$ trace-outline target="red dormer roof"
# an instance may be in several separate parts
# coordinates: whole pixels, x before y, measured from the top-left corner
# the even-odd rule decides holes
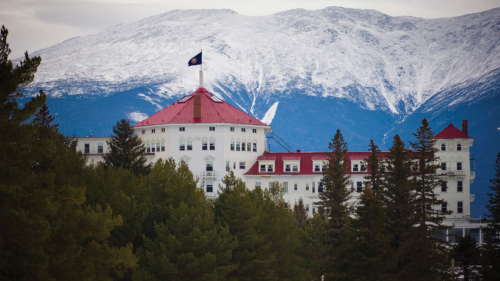
[[[268,126],[255,118],[225,102],[207,91],[205,88],[198,88],[195,92],[190,95],[184,97],[178,101],[133,126],[136,127],[148,126],[166,124],[179,124],[202,123],[224,123],[250,125],[263,126]],[[194,118],[194,96],[199,95],[201,100],[201,118]]]
[[[274,160],[275,162],[274,173],[261,173],[259,169],[259,164],[258,160],[244,175],[304,175],[317,174],[322,175],[322,172],[314,172],[313,160],[327,160],[327,156],[325,152],[296,152],[274,153],[267,152],[257,158],[260,160]],[[299,172],[284,172],[284,160],[300,160],[300,168]],[[370,152],[348,152],[348,156],[350,160],[365,160],[370,154]],[[353,172],[349,169],[346,173],[351,174],[367,174],[369,171],[361,172]],[[388,152],[380,152],[379,155],[385,157]],[[348,166],[350,167],[350,162]]]
[[[473,139],[461,131],[457,128],[450,122],[450,124],[444,129],[436,135],[435,134],[434,139]]]

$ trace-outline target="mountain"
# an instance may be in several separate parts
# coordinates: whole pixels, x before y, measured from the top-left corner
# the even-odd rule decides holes
[[[134,121],[139,121],[197,89],[199,67],[188,67],[186,62],[203,48],[203,66],[206,89],[257,118],[272,123],[273,129],[295,149],[310,150],[325,150],[336,129],[340,127],[352,150],[365,150],[371,138],[387,150],[396,132],[408,142],[423,117],[428,118],[436,134],[451,121],[459,127],[462,119],[469,119],[470,135],[476,139],[474,147],[477,175],[473,193],[477,194],[472,213],[476,216],[484,214],[487,179],[492,177],[493,165],[492,157],[500,150],[500,108],[500,8],[453,18],[427,19],[408,17],[392,17],[376,11],[330,7],[314,11],[297,9],[266,16],[244,16],[230,10],[177,10],[144,19],[135,23],[119,25],[93,35],[74,38],[34,53],[43,57],[35,81],[24,90],[33,95],[40,87],[50,95],[48,103],[63,133],[81,135],[108,135],[118,119],[126,117]],[[272,143],[272,151],[282,148]]]

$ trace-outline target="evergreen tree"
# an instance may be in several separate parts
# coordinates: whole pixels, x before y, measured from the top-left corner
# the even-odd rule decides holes
[[[352,240],[347,242],[349,246],[344,248],[344,254],[346,258],[339,268],[340,273],[337,279],[352,280],[395,280],[395,275],[393,269],[396,254],[391,249],[390,243],[392,238],[392,234],[388,232],[385,209],[372,188],[368,185],[363,190],[358,207],[356,208],[355,215],[352,224],[353,231]]]
[[[298,203],[297,201],[294,206],[293,211],[296,223],[299,228],[302,228],[304,223],[308,218],[308,213],[305,208],[303,202],[302,198],[300,198]]]
[[[369,174],[364,178],[369,181],[365,183],[370,186],[375,194],[375,196],[382,185],[382,178],[383,180],[382,172],[383,174],[381,160],[380,151],[377,145],[374,144],[373,140],[370,140],[369,148],[370,156],[365,160],[368,165],[368,170]]]
[[[164,220],[156,222],[154,227],[156,235],[152,237],[145,237],[145,246],[138,251],[141,267],[132,274],[132,280],[225,280],[229,273],[235,269],[237,265],[231,264],[232,251],[237,244],[227,228],[216,223],[211,202],[205,199],[204,191],[196,186],[196,182],[189,178],[184,177],[184,173],[187,167],[183,161],[177,168],[174,161],[170,159],[166,161],[158,160],[152,172],[148,177],[156,177],[165,172],[174,173],[173,177],[179,180],[186,179],[182,184],[165,185],[170,194],[177,194],[176,202],[163,203],[166,209],[166,216]],[[188,184],[189,188],[185,189]]]
[[[489,212],[490,213],[485,215],[492,220],[484,230],[485,236],[485,243],[483,246],[484,250],[482,266],[483,276],[484,280],[500,280],[500,153],[498,153],[495,164],[495,175],[493,179],[490,179],[491,184],[489,187],[492,191],[492,193],[488,193],[489,199],[486,207]]]
[[[38,128],[40,139],[45,139],[51,136],[54,136],[57,131],[58,133],[58,128],[59,124],[52,124],[52,123],[55,119],[51,116],[47,106],[46,104],[43,104],[35,115],[35,117],[33,121],[35,124],[38,124]]]
[[[399,136],[395,135],[393,143],[386,158],[387,165],[383,183],[382,194],[383,203],[386,209],[387,223],[387,229],[391,236],[390,246],[392,250],[397,258],[393,266],[392,272],[396,275],[398,280],[413,279],[416,273],[412,269],[413,262],[412,239],[413,226],[419,223],[415,214],[418,208],[415,191],[415,182],[412,178],[412,162],[410,153]]]
[[[415,238],[414,244],[419,246],[415,248],[415,255],[419,260],[414,263],[416,271],[421,273],[424,276],[433,277],[444,271],[441,267],[447,264],[446,255],[442,254],[447,251],[440,240],[432,236],[437,231],[442,231],[450,227],[442,225],[446,215],[451,214],[451,211],[443,212],[441,206],[447,202],[442,199],[438,199],[437,194],[434,192],[444,183],[436,172],[439,167],[438,161],[439,159],[436,155],[437,149],[435,145],[436,140],[427,120],[423,119],[422,124],[414,134],[416,141],[411,143],[413,150],[412,154],[414,161],[418,161],[418,168],[415,174],[417,193],[417,199],[419,206],[417,214],[419,222],[419,227],[414,230]]]
[[[341,248],[348,236],[348,226],[350,219],[350,207],[349,202],[351,191],[349,187],[351,181],[348,173],[350,160],[349,162],[347,143],[344,140],[340,130],[338,130],[329,145],[332,152],[327,154],[328,160],[328,164],[324,173],[322,181],[324,185],[323,193],[318,194],[321,200],[320,204],[319,212],[322,217],[328,221],[328,234],[324,242],[324,246],[328,249],[328,253],[324,258],[325,268],[330,272],[325,272],[325,276],[328,278],[335,276],[335,265],[341,264],[340,259],[345,258],[340,254]]]
[[[481,280],[481,279],[478,273],[478,266],[480,255],[479,249],[476,240],[469,234],[467,234],[463,237],[459,237],[458,243],[454,245],[451,252],[451,256],[455,261],[456,269],[458,269],[458,275],[464,275],[463,281],[476,280]]]
[[[152,167],[149,165],[145,165],[146,161],[145,152],[146,150],[139,137],[134,134],[133,128],[126,119],[121,119],[113,128],[113,134],[107,142],[110,150],[104,157],[106,167],[110,166],[121,167],[130,171],[138,175],[146,175]]]

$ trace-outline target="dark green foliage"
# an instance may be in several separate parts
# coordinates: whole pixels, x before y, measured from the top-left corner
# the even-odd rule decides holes
[[[138,254],[141,266],[133,275],[133,280],[223,280],[237,266],[230,263],[233,250],[236,244],[227,227],[223,227],[214,221],[214,215],[210,201],[206,201],[203,189],[198,189],[184,161],[177,167],[173,159],[165,161],[159,160],[149,177],[149,183],[161,183],[165,173],[170,180],[164,185],[155,185],[150,187],[156,189],[152,192],[161,196],[156,199],[155,205],[162,206],[161,211],[153,208],[153,212],[157,211],[154,229],[155,233],[154,237],[145,237],[145,243],[144,248],[139,250]]]
[[[500,280],[500,153],[498,153],[495,165],[495,174],[494,178],[490,180],[491,184],[489,187],[493,192],[488,194],[490,198],[486,207],[489,212],[490,213],[485,215],[492,220],[484,230],[485,234],[484,255],[483,253],[484,258],[482,263],[483,279],[486,280]]]
[[[293,211],[296,223],[299,228],[303,228],[304,221],[305,222],[308,218],[308,213],[305,208],[303,202],[302,197],[301,199],[300,197],[299,202],[295,203],[294,208],[293,206]]]
[[[463,281],[475,280],[481,280],[478,273],[479,268],[477,265],[479,264],[480,254],[476,239],[469,234],[467,234],[463,237],[460,237],[457,244],[453,246],[451,253],[451,257],[455,260],[455,266],[459,275],[464,275]]]
[[[147,160],[145,156],[146,150],[140,138],[134,134],[133,128],[127,119],[121,119],[113,128],[113,134],[107,142],[110,150],[104,157],[106,167],[110,166],[119,167],[129,170],[137,175],[144,175],[150,172],[151,166],[145,164]]]
[[[382,185],[382,177],[383,179],[381,168],[381,160],[380,151],[377,145],[374,144],[373,140],[370,140],[369,148],[370,156],[365,160],[368,164],[367,166],[369,174],[364,178],[368,180],[365,184],[370,186],[375,194],[375,196]]]

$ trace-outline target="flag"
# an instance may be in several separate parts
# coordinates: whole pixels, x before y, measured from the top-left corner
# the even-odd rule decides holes
[[[188,65],[189,66],[195,65],[199,65],[202,64],[202,52],[200,52],[200,53],[191,59],[189,60]]]

